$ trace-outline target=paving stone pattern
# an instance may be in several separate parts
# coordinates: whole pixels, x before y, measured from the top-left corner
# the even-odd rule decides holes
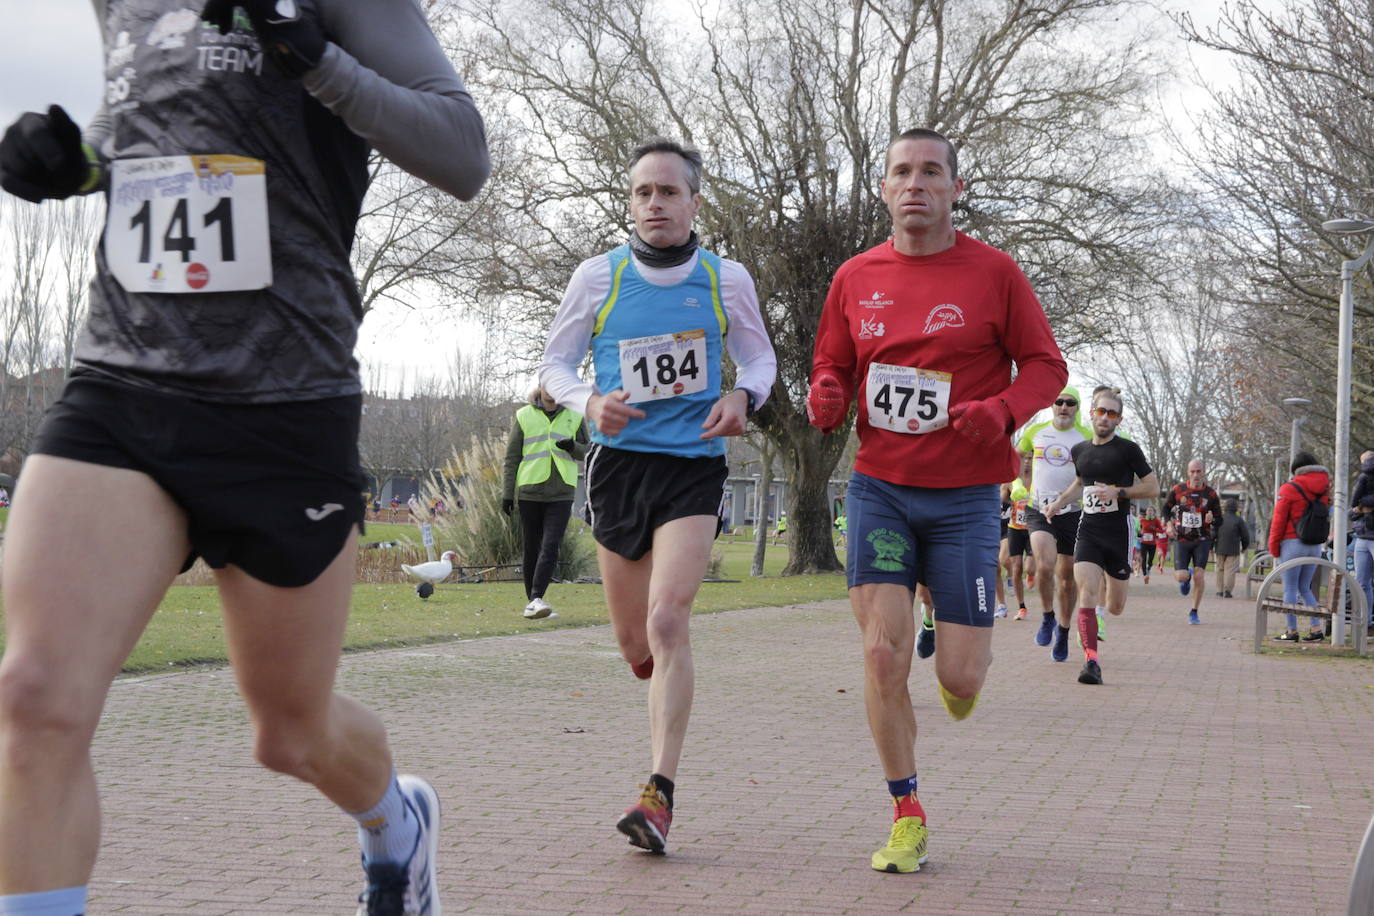
[[[917,875],[886,875],[870,870],[867,857],[885,839],[891,810],[863,714],[861,656],[857,629],[845,601],[694,617],[697,693],[666,858],[634,851],[612,827],[649,772],[645,687],[620,660],[607,626],[349,656],[341,666],[340,685],[385,715],[400,767],[432,779],[445,806],[439,873],[445,912],[531,915],[564,913],[945,914],[1344,914],[1350,865],[1374,806],[1374,662],[1250,654],[1252,610],[1246,601],[1207,598],[1201,627],[1186,624],[1186,606],[1171,585],[1136,583],[1125,618],[1111,620],[1103,650],[1104,687],[1076,684],[1081,652],[1058,665],[1032,639],[1037,619],[997,621],[990,681],[972,718],[956,724],[939,707],[931,661],[916,661],[910,681],[921,731],[918,750],[922,800],[931,818],[930,863]],[[361,884],[354,824],[304,786],[262,770],[252,759],[246,721],[229,671],[204,670],[120,681],[112,692],[95,751],[106,816],[101,855],[91,887],[91,913],[351,914]]]

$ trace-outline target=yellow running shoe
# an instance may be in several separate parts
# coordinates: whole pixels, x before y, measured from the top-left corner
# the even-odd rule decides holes
[[[979,694],[975,694],[972,698],[961,698],[953,696],[942,684],[938,684],[940,698],[949,715],[956,720],[963,720],[970,715],[976,705]]]
[[[897,819],[893,824],[887,845],[871,856],[872,869],[889,873],[912,873],[920,870],[920,866],[927,861],[927,848],[928,830],[920,817],[912,816]]]

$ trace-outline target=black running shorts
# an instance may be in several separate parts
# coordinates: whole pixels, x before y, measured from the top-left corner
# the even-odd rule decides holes
[[[1083,528],[1078,532],[1073,561],[1091,563],[1100,567],[1109,577],[1120,580],[1127,580],[1132,576],[1129,555],[1129,530],[1123,524],[1119,533]]]
[[[1056,543],[1056,550],[1059,555],[1072,556],[1074,552],[1081,511],[1067,512],[1061,513],[1048,520],[1039,510],[1033,507],[1027,507],[1026,514],[1027,529],[1031,532],[1045,531],[1054,535]]]
[[[1174,570],[1188,570],[1190,566],[1204,571],[1207,565],[1212,544],[1211,539],[1185,540],[1181,539],[1176,542]]]
[[[1008,557],[1013,558],[1031,554],[1030,541],[1030,533],[1028,529],[1009,528],[1007,536],[1008,544]]]
[[[586,460],[587,510],[595,540],[611,551],[632,561],[640,559],[651,549],[655,529],[678,518],[702,515],[720,518],[728,469],[725,457],[684,457],[619,449],[597,444],[589,451]]]
[[[186,513],[192,551],[186,568],[199,556],[217,570],[231,563],[262,582],[279,587],[299,587],[311,583],[329,566],[362,522],[364,480],[357,449],[362,396],[260,405],[211,403],[134,387],[89,375],[74,376],[40,425],[33,452],[140,472],[152,478]]]

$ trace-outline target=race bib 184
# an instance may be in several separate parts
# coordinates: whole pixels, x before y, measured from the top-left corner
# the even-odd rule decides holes
[[[271,285],[272,277],[265,183],[265,165],[261,160],[229,155],[195,155],[118,160],[112,163],[108,212],[104,244],[108,269],[125,289],[133,292],[194,293],[260,289]]]
[[[705,330],[697,330],[629,339],[619,341],[619,355],[622,389],[630,394],[628,402],[633,403],[664,399],[700,392],[706,389],[708,373]]]
[[[870,426],[904,434],[925,434],[945,427],[949,424],[948,412],[952,375],[944,372],[874,362],[869,364],[866,385],[867,420]]]

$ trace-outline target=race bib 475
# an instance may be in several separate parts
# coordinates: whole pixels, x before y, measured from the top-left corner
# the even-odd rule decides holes
[[[925,434],[945,427],[949,424],[948,411],[952,377],[950,373],[874,362],[869,364],[865,389],[868,424],[872,427],[904,434]]]

